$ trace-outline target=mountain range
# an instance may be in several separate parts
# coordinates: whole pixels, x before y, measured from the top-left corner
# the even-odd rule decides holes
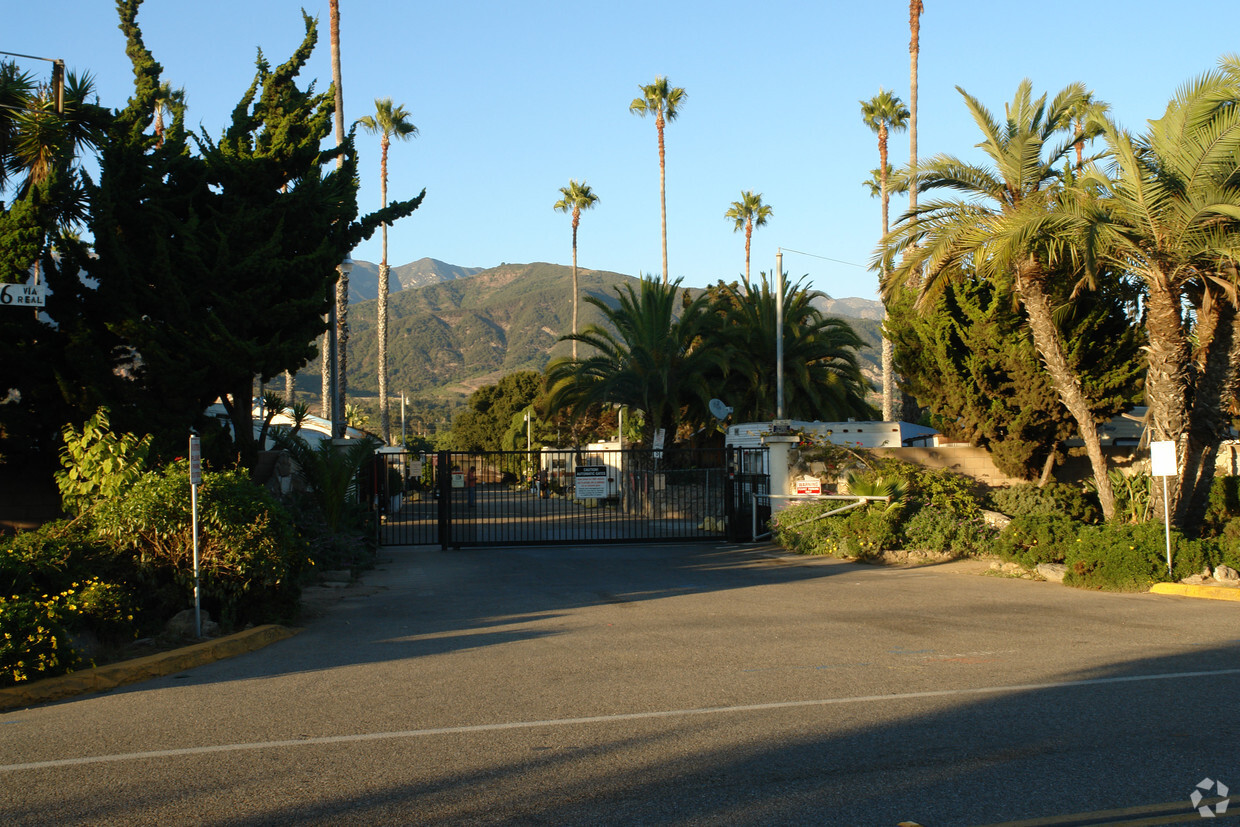
[[[452,265],[428,258],[391,268],[388,333],[389,394],[397,400],[402,391],[436,406],[453,407],[474,390],[516,370],[542,370],[553,356],[567,355],[570,345],[557,340],[571,328],[571,267],[549,263],[507,264],[485,269]],[[378,265],[356,260],[350,278],[348,387],[351,399],[377,395],[377,339],[375,329]],[[867,377],[876,382],[879,377],[879,324],[882,317],[882,303],[856,298],[838,299],[822,296],[815,301],[826,315],[845,317],[868,346],[858,353]],[[614,306],[616,286],[639,283],[636,278],[613,272],[578,268],[581,296],[591,295]],[[319,387],[317,362],[299,372],[298,391],[318,397]],[[582,301],[579,307],[579,328],[600,320],[598,309]]]

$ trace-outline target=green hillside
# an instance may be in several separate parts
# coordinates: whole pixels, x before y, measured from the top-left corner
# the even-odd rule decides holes
[[[492,383],[507,373],[525,369],[541,371],[552,356],[567,355],[569,346],[556,340],[571,327],[571,267],[545,263],[501,265],[467,277],[392,293],[389,298],[389,393],[397,400],[402,391],[423,399],[436,398],[451,405],[482,385]],[[375,327],[376,300],[351,304],[348,376],[350,398],[377,395],[377,345]],[[608,271],[578,270],[581,292],[614,303],[614,286],[638,282],[633,277]],[[875,382],[879,376],[879,323],[871,319],[847,319],[869,347],[859,354],[866,373]],[[299,373],[298,391],[317,397],[319,383],[317,362]],[[582,301],[579,325],[598,321],[598,310]]]

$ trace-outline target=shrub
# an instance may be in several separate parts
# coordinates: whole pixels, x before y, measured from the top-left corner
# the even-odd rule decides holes
[[[1000,532],[993,546],[996,554],[1003,559],[1031,568],[1042,562],[1059,563],[1064,562],[1069,549],[1075,542],[1082,527],[1079,523],[1062,516],[1037,514],[1030,514],[1016,517]]]
[[[900,547],[902,540],[900,531],[901,509],[897,506],[883,506],[877,503],[863,505],[842,514],[826,517],[821,515],[840,507],[839,502],[810,503],[791,506],[778,514],[774,523],[775,536],[782,546],[798,553],[866,558]]]
[[[906,538],[906,548],[958,556],[970,556],[987,551],[993,543],[997,533],[994,529],[987,525],[980,515],[964,517],[937,509],[922,507],[903,524],[903,532]]]
[[[1230,522],[1240,516],[1240,477],[1232,476],[1216,476],[1212,481],[1209,497],[1209,504],[1203,522],[1202,535],[1215,536],[1222,534]]]
[[[35,679],[64,673],[71,670],[78,660],[69,643],[70,635],[64,620],[65,610],[60,596],[16,596],[0,597],[0,686],[9,686]]]
[[[99,408],[91,418],[84,423],[80,432],[70,424],[65,427],[62,434],[64,445],[60,457],[62,468],[55,476],[65,507],[78,513],[98,499],[117,496],[139,479],[145,468],[153,437],[146,435],[140,438],[130,434],[115,434],[110,430],[108,408]]]
[[[201,586],[204,600],[226,626],[286,618],[295,612],[298,574],[306,559],[306,547],[294,530],[291,518],[264,488],[252,482],[242,471],[204,472],[199,491],[199,549]],[[94,527],[97,535],[131,554],[141,573],[158,581],[170,580],[180,587],[187,606],[193,585],[192,558],[193,546],[188,463],[180,462],[143,476],[124,497],[102,501],[96,510]]]
[[[1167,580],[1164,528],[1159,523],[1127,524],[1110,524],[1085,527],[1070,548],[1064,562],[1069,566],[1064,582],[1079,587],[1126,591],[1144,590],[1155,582]],[[1181,577],[1201,571],[1208,550],[1201,544],[1186,543],[1177,533],[1173,538],[1177,570],[1184,573],[1175,576]]]
[[[1012,518],[1033,515],[1046,515],[1061,516],[1080,522],[1096,522],[1101,514],[1098,507],[1082,489],[1065,483],[1052,482],[1040,487],[1035,483],[1023,483],[992,491],[989,499],[994,509]]]

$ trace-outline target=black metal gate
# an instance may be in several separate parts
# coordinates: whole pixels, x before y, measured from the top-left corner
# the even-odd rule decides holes
[[[391,452],[379,453],[375,471],[381,542],[385,545],[436,544],[444,548],[465,546],[602,542],[645,542],[723,539],[742,529],[750,531],[749,491],[766,488],[751,458],[744,474],[732,475],[729,451],[675,452],[659,455],[649,450],[582,449],[472,453],[458,452],[415,453]],[[736,469],[744,466],[738,453]]]

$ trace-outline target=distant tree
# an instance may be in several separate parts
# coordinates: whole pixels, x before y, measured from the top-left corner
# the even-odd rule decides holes
[[[841,420],[851,417],[869,419],[874,413],[866,398],[869,387],[858,365],[857,350],[865,345],[845,320],[825,317],[812,303],[824,294],[806,288],[803,281],[783,280],[783,325],[786,417],[802,419]],[[703,338],[704,346],[726,354],[726,361],[717,370],[720,380],[711,380],[715,393],[733,406],[736,421],[765,420],[775,418],[777,409],[775,370],[777,347],[775,293],[763,272],[759,284],[738,287],[721,282],[707,291],[715,323]]]
[[[745,273],[744,282],[747,287],[750,283],[750,253],[752,232],[755,227],[765,226],[773,212],[773,208],[762,203],[762,194],[750,191],[742,191],[740,200],[732,202],[724,217],[734,222],[734,232],[745,230]]]
[[[409,119],[409,114],[402,105],[394,105],[390,98],[375,99],[376,113],[372,116],[364,116],[357,122],[370,133],[380,135],[381,160],[380,167],[381,205],[387,207],[388,155],[392,137],[407,141],[418,134],[417,128]],[[390,416],[387,383],[387,334],[389,281],[387,224],[383,222],[381,226],[382,254],[378,279],[377,324],[378,354],[378,381],[380,413],[382,436],[385,443],[391,444]]]
[[[881,215],[882,237],[889,231],[888,213],[890,192],[889,186],[888,137],[891,131],[903,131],[908,125],[909,111],[897,96],[880,88],[880,93],[868,101],[861,101],[863,119],[866,125],[877,134],[880,165],[878,169],[880,181]],[[895,419],[895,383],[892,364],[892,346],[889,334],[884,330],[881,358],[882,372],[882,415],[884,422]]]
[[[452,433],[453,449],[461,451],[503,451],[503,436],[510,428],[512,417],[531,406],[538,397],[543,387],[543,376],[535,371],[520,371],[503,376],[498,383],[481,387],[470,395],[466,408],[457,415],[453,422]]]
[[[663,284],[667,286],[669,277],[667,250],[666,194],[665,179],[665,148],[664,135],[665,125],[676,119],[687,98],[687,93],[683,88],[670,86],[666,76],[657,76],[654,83],[639,87],[641,95],[630,103],[630,112],[643,117],[649,114],[654,114],[657,133],[660,171],[660,189],[662,245]]]
[[[618,301],[614,306],[592,295],[584,300],[598,309],[604,318],[604,325],[587,325],[578,335],[567,335],[593,347],[591,355],[580,359],[557,359],[547,366],[551,411],[572,410],[575,416],[593,406],[619,404],[645,412],[643,445],[650,446],[656,429],[661,428],[673,435],[685,415],[702,417],[712,394],[708,379],[711,367],[719,368],[727,357],[721,349],[708,346],[703,337],[711,323],[705,294],[686,302],[676,314],[680,279],[666,285],[644,277],[636,289],[631,284],[615,290]]]
[[[577,243],[580,214],[583,209],[591,209],[599,200],[585,181],[579,182],[571,178],[569,186],[560,188],[562,197],[554,205],[554,209],[561,212],[572,212],[572,334],[578,333],[578,313],[579,293],[577,259]],[[572,341],[572,358],[577,359],[577,341]]]

